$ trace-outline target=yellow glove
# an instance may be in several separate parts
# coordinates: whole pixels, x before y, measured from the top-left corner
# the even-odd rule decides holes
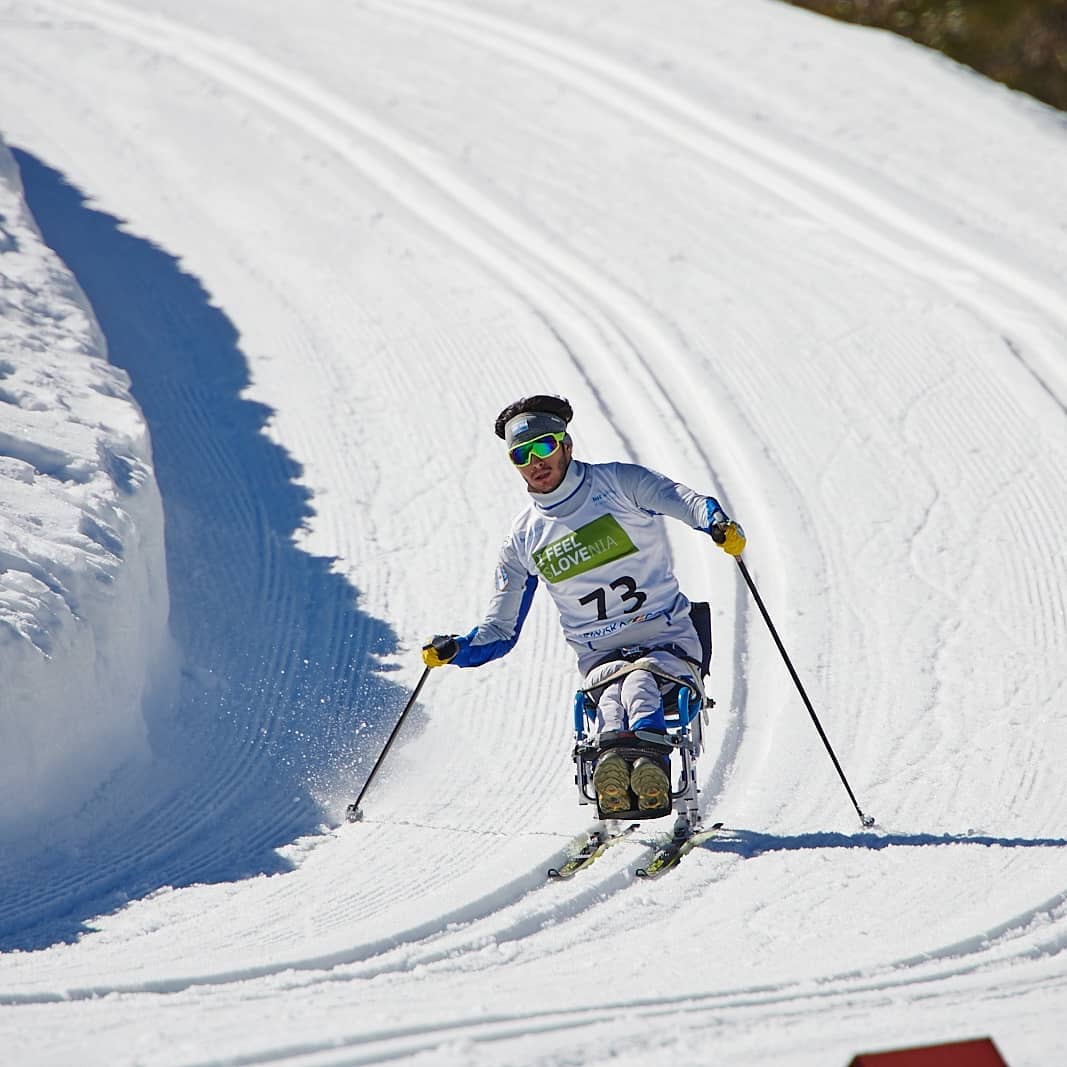
[[[733,520],[729,520],[723,514],[722,519],[711,524],[710,533],[714,541],[726,552],[732,556],[736,557],[741,555],[746,545],[746,537],[741,526]]]
[[[436,635],[422,646],[422,657],[426,666],[432,668],[448,664],[458,653],[459,648],[454,635]]]

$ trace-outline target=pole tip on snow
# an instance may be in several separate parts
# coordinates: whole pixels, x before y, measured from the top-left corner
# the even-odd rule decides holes
[[[876,820],[873,816],[861,815],[861,822],[863,827],[867,829],[874,828]]]
[[[355,803],[349,804],[346,810],[346,820],[351,823],[362,821],[364,817],[363,810]]]

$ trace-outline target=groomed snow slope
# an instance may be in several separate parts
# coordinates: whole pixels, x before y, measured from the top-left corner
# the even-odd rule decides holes
[[[48,820],[72,817],[117,769],[147,757],[147,711],[166,699],[166,678],[173,666],[167,629],[168,603],[164,555],[162,510],[144,418],[130,395],[128,376],[107,362],[105,343],[78,284],[42,241],[27,213],[14,159],[0,143],[0,675],[0,839],[8,850],[21,840],[38,838]]]
[[[1038,1067],[1063,1057],[1067,935],[1065,526],[1067,449],[1067,130],[1062,117],[906,43],[759,0],[652,5],[372,0],[350,5],[99,0],[0,0],[0,114],[41,230],[79,278],[148,418],[164,502],[174,629],[188,665],[177,715],[155,725],[152,790],[127,782],[107,821],[65,828],[1,886],[0,1037],[14,1060],[42,1064],[636,1064],[844,1065],[856,1051],[991,1034],[1012,1067]],[[658,884],[632,878],[654,826],[568,885],[545,885],[543,873],[585,821],[572,796],[567,710],[576,679],[549,607],[538,602],[515,654],[478,672],[437,671],[355,828],[336,825],[420,669],[416,646],[428,631],[469,628],[486,603],[497,544],[523,497],[490,429],[497,410],[520,393],[549,388],[571,397],[580,456],[635,459],[720,495],[751,535],[746,557],[877,832],[864,834],[730,562],[695,533],[672,530],[683,584],[716,605],[713,744],[702,765],[705,802],[732,832]]]

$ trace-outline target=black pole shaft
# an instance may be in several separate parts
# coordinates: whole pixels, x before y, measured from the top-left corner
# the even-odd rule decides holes
[[[431,668],[426,667],[410,696],[397,721],[384,747],[378,757],[356,800],[348,807],[348,819],[357,820],[362,817],[360,803],[392,746],[407,715],[415,703],[430,673]]]
[[[874,819],[863,813],[811,702],[772,621],[758,590],[741,556],[736,556],[735,561],[761,613],[806,708],[858,815],[864,827],[874,826]]]

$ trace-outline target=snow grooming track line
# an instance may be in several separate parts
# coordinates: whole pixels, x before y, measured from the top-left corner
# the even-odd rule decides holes
[[[686,149],[744,177],[891,262],[943,289],[981,318],[1001,324],[1005,332],[1028,336],[1028,348],[1007,345],[1018,362],[1062,412],[1067,412],[1067,377],[1057,344],[1018,320],[1018,314],[956,272],[968,270],[996,284],[1067,331],[1067,299],[1048,285],[953,237],[945,228],[924,220],[830,167],[753,131],[599,52],[501,16],[482,13],[445,0],[366,0],[366,4],[392,17],[404,17],[505,56],[567,84],[629,118],[640,120]]]
[[[552,322],[565,347],[572,353],[579,347],[566,336],[572,331],[582,340],[582,352],[598,353],[609,345],[612,357],[623,357],[639,380],[626,388],[633,400],[657,405],[661,425],[679,427],[664,445],[682,449],[710,467],[710,458],[697,437],[680,425],[682,414],[641,355],[642,351],[669,352],[675,344],[635,297],[602,277],[576,256],[557,247],[534,227],[505,210],[423,149],[369,115],[362,114],[335,95],[241,45],[178,25],[160,16],[141,15],[106,0],[90,0],[69,7],[61,0],[43,0],[44,4],[67,12],[74,21],[86,23],[168,56],[227,85],[324,144],[433,231],[468,253],[473,260],[504,280]],[[583,292],[588,300],[583,308],[564,295],[564,286]],[[366,149],[359,141],[370,142],[381,154]],[[561,329],[559,320],[566,318],[568,330]],[[444,200],[443,210],[430,200]]]
[[[715,421],[708,426],[706,399],[727,392],[724,385],[689,381],[690,388],[673,397],[661,383],[675,366],[683,371],[689,366],[671,331],[634,295],[500,205],[417,144],[303,77],[237,43],[184,27],[161,16],[139,14],[109,0],[87,0],[75,6],[60,0],[41,1],[74,21],[130,41],[198,71],[237,92],[324,145],[422,223],[520,295],[559,340],[583,378],[590,379],[584,363],[596,358],[604,367],[594,392],[613,390],[602,412],[625,443],[628,437],[610,412],[652,406],[655,416],[645,420],[645,447],[654,454],[679,456],[707,470],[721,486],[712,455],[727,456],[732,463],[731,485],[754,481],[746,457],[759,457],[762,483],[774,480],[782,494],[794,492],[781,472],[766,466],[763,450],[750,425],[731,403],[719,404]],[[726,746],[706,780],[713,795],[726,779],[736,750]],[[735,648],[744,648],[745,616],[740,589],[735,614]],[[737,676],[732,703],[740,706],[745,682]],[[755,497],[744,510],[755,518],[764,505]],[[733,507],[725,493],[720,493],[726,507]],[[651,367],[666,366],[660,374]]]
[[[26,992],[0,989],[0,1006],[23,1006],[90,1001],[111,995],[169,994],[299,974],[301,987],[317,987],[407,973],[418,967],[456,962],[484,950],[487,936],[497,945],[522,941],[565,918],[578,916],[595,903],[631,884],[633,855],[622,848],[618,859],[598,863],[596,871],[586,871],[580,881],[569,880],[565,886],[547,885],[542,862],[516,878],[453,910],[383,936],[317,955],[227,968],[154,979],[88,984],[69,982],[57,990]]]
[[[439,1045],[441,1032],[474,1041],[502,1041],[529,1031],[515,1024],[536,1022],[535,1031],[572,1030],[599,1021],[614,1023],[624,1019],[665,1017],[683,1010],[688,1020],[699,1016],[713,1020],[723,1012],[763,1006],[777,1006],[776,1017],[782,1021],[841,1000],[848,1004],[867,998],[882,1000],[887,994],[920,984],[930,999],[938,997],[938,985],[966,977],[992,963],[1019,965],[1065,953],[1067,941],[1055,922],[1065,916],[1067,893],[1062,893],[984,931],[913,957],[884,961],[874,973],[860,970],[837,972],[812,980],[790,981],[721,992],[694,992],[682,998],[651,996],[564,1009],[517,1013],[404,1028],[379,1034],[362,1034],[339,1046],[334,1042],[304,1049],[306,1053],[327,1055],[318,1063],[375,1063],[399,1054],[408,1055]],[[397,963],[390,963],[387,956],[352,971],[315,976],[312,986],[410,971],[421,966],[451,962],[461,969],[464,954],[482,949],[485,929],[479,926],[472,941],[464,928],[415,945],[415,955],[405,951]],[[519,916],[492,934],[495,944],[529,937],[554,910],[547,904],[544,911]],[[580,912],[585,896],[595,900],[607,890],[602,884],[567,902],[570,914]],[[366,1058],[334,1060],[328,1053],[342,1047],[358,1047]],[[412,1042],[401,1051],[382,1046],[400,1039]],[[609,880],[630,879],[628,872],[615,872]]]
[[[679,998],[675,996],[648,996],[573,1007],[460,1018],[338,1037],[318,1043],[309,1042],[237,1061],[250,1064],[300,1056],[304,1065],[370,1065],[441,1049],[442,1040],[497,1044],[532,1033],[577,1032],[602,1023],[642,1032],[633,1022],[682,1015],[692,1023],[703,1018],[710,1026],[726,1012],[735,1013],[757,1008],[771,1008],[773,1013],[762,1013],[763,1023],[787,1025],[791,1019],[844,1004],[853,1009],[865,1001],[884,1002],[887,995],[919,984],[930,1001],[941,995],[938,986],[973,974],[983,965],[980,956],[1023,936],[1036,920],[1038,934],[1044,927],[1041,917],[1063,912],[1065,894],[986,933],[921,956],[884,964],[878,973],[840,972],[814,980],[788,981],[724,991],[696,991]],[[1062,934],[1048,944],[1024,942],[1007,955],[1018,964],[1065,951]],[[384,967],[367,975],[327,974],[315,979],[315,985],[406,970],[452,956],[439,951],[429,958],[406,958],[401,968]],[[214,1067],[218,1060],[201,1061],[189,1067]],[[958,989],[947,987],[945,995],[958,995]]]
[[[678,358],[676,342],[636,296],[601,275],[575,255],[556,246],[533,226],[507,211],[427,152],[369,115],[363,115],[340,98],[239,44],[180,26],[160,16],[141,15],[106,0],[89,0],[71,7],[62,0],[41,0],[43,5],[65,12],[75,23],[85,23],[165,55],[225,84],[324,144],[423,223],[508,284],[545,318],[572,358],[578,347],[570,334],[582,341],[581,352],[605,356],[616,388],[623,384],[629,397],[643,405],[656,405],[663,449],[679,450],[715,470],[700,437],[686,428],[685,413],[661,384],[643,352]],[[564,293],[579,290],[586,298],[582,307]],[[617,359],[625,359],[630,375],[618,375]],[[378,155],[362,146],[362,140],[385,152]],[[444,202],[443,210],[429,202],[427,195]]]

